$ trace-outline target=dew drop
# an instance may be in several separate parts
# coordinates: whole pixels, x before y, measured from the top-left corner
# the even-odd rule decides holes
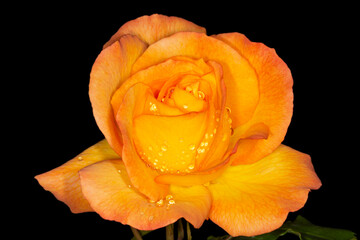
[[[156,202],[156,206],[160,207],[164,205],[164,201],[165,200],[161,199],[160,200]]]
[[[83,159],[84,158],[80,156],[79,158],[78,156],[78,161],[82,161]]]
[[[204,145],[205,147],[208,146],[208,142],[205,142]]]
[[[153,149],[150,145],[148,148],[151,152]]]
[[[194,169],[194,165],[192,164],[188,166],[189,167],[187,168],[191,170]]]
[[[174,198],[173,197],[172,195],[171,195],[167,195],[165,199],[168,201]]]
[[[118,173],[121,173],[121,170],[118,170]]]
[[[158,154],[160,157],[164,155],[162,154],[164,153],[160,152]]]
[[[198,97],[201,99],[205,99],[205,95],[204,92],[200,91],[198,91]]]
[[[197,150],[198,154],[206,152],[205,151],[205,149],[203,148],[198,148]]]
[[[188,109],[188,105],[183,105],[184,110],[185,109]]]
[[[149,221],[152,221],[154,217],[153,216],[149,216],[148,220],[149,218]]]
[[[153,112],[157,111],[157,106],[154,104],[152,104],[150,108],[150,111],[154,111]]]
[[[175,204],[175,200],[172,199],[168,201],[168,204],[171,205]]]
[[[192,144],[190,145],[189,146],[190,151],[191,150],[195,150],[195,146],[196,145]]]
[[[167,151],[167,146],[166,145],[162,145],[161,148],[162,151]]]

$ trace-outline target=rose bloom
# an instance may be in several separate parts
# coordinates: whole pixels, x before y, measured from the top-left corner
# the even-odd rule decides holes
[[[229,33],[207,36],[204,28],[181,18],[154,14],[138,18],[123,25],[106,44],[93,65],[90,77],[89,93],[95,119],[105,138],[60,167],[37,176],[38,182],[47,190],[53,193],[57,199],[67,204],[73,213],[96,211],[102,218],[119,222],[141,230],[151,230],[163,227],[184,218],[198,229],[207,218],[211,220],[233,236],[243,235],[250,236],[266,233],[281,226],[288,214],[303,207],[307,199],[310,189],[317,189],[322,185],[314,170],[309,155],[300,152],[281,144],[291,119],[293,108],[292,76],[287,66],[272,49],[261,43],[253,43],[240,33]]]

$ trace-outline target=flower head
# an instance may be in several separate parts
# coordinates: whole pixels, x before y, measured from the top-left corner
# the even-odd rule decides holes
[[[95,211],[103,218],[120,222],[142,230],[151,230],[166,226],[183,217],[198,229],[206,219],[210,219],[232,235],[256,235],[271,231],[281,226],[289,212],[299,210],[305,203],[310,189],[318,189],[321,184],[313,169],[309,156],[281,144],[292,116],[293,98],[291,73],[287,66],[273,50],[260,43],[253,43],[240,33],[230,33],[208,36],[203,28],[183,19],[155,14],[138,18],[123,25],[104,46],[93,66],[90,78],[89,93],[95,119],[105,138],[62,166],[36,177],[40,184],[69,206],[73,212]]]

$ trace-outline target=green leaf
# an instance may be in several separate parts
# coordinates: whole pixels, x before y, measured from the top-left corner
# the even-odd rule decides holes
[[[310,222],[301,216],[298,216],[294,222],[287,222],[280,228],[286,230],[291,233],[298,235],[301,240],[353,240],[357,239],[354,233],[348,230],[342,229],[324,227],[315,225]]]
[[[272,232],[256,236],[250,237],[238,236],[240,237],[230,237],[229,235],[218,237],[209,236],[207,240],[269,240],[275,240],[284,235],[290,233],[298,236],[300,240],[355,240],[357,239],[354,233],[348,230],[332,228],[318,226],[313,224],[301,216],[298,216],[293,222],[287,221],[283,226],[276,230]]]

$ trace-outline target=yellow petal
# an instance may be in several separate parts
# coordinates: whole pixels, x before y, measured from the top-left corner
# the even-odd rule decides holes
[[[233,236],[243,235],[246,236],[252,236],[262,234],[274,230],[282,225],[286,218],[288,213],[299,209],[304,206],[310,189],[317,189],[322,185],[314,170],[309,156],[285,146],[282,145],[271,154],[256,163],[246,165],[230,166],[220,177],[216,179],[210,184],[209,189],[213,197],[213,204],[210,215],[210,219]]]
[[[147,166],[147,165],[140,157],[134,144],[134,124],[133,119],[137,117],[138,115],[143,113],[143,109],[148,95],[151,90],[147,85],[140,83],[136,84],[127,91],[117,114],[116,119],[119,127],[120,127],[123,138],[124,146],[123,145],[122,159],[127,169],[132,185],[138,189],[143,194],[153,200],[159,199],[165,197],[169,190],[168,186],[163,184],[159,184],[154,181],[155,178],[159,173],[155,170]]]
[[[196,150],[205,132],[207,115],[204,111],[199,113],[191,113],[178,116],[165,116],[143,115],[134,119],[134,130],[135,144],[137,149],[141,154],[143,159],[154,168],[158,169],[162,172],[189,172],[194,170]]]

